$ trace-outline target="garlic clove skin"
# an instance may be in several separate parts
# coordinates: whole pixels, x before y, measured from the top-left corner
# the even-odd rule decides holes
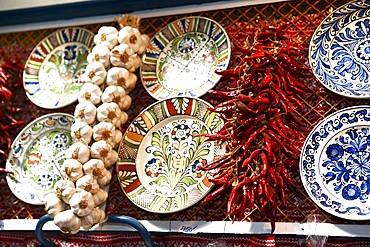
[[[70,199],[76,191],[75,184],[70,180],[60,180],[58,181],[57,181],[54,187],[55,193],[56,196],[63,201],[68,204]]]
[[[126,26],[122,28],[121,28],[118,34],[118,42],[121,44],[128,44],[131,49],[133,49],[134,52],[137,53],[143,41],[140,31],[136,28],[130,26]]]
[[[119,105],[119,106],[122,111],[122,107],[125,101],[126,92],[124,88],[120,86],[110,85],[104,89],[104,91],[101,96],[101,101],[104,103],[108,103],[113,102]]]
[[[104,211],[104,210],[98,208],[94,208],[90,214],[86,216],[82,217],[81,222],[82,220],[82,227],[87,231],[97,224],[100,224],[105,222],[109,219]]]
[[[107,72],[103,64],[99,62],[95,62],[89,63],[86,67],[85,72],[82,76],[82,80],[86,83],[91,83],[99,86],[104,83],[104,82],[106,78]]]
[[[89,175],[84,175],[83,177],[79,178],[76,182],[76,188],[82,190],[84,190],[91,193],[92,195],[96,194],[99,190],[100,189],[99,184],[98,184],[96,179]]]
[[[126,94],[121,100],[120,104],[119,104],[122,111],[125,111],[129,109],[132,103],[132,99],[130,95]]]
[[[102,189],[98,189],[100,190],[95,194],[94,193],[93,197],[95,204],[97,207],[104,203],[107,200],[108,196],[108,192]]]
[[[62,232],[68,234],[75,234],[79,232],[80,228],[82,225],[81,219],[75,215],[72,211],[73,210],[66,210],[57,214],[54,218],[54,224],[59,227]]]
[[[71,197],[70,202],[69,204],[73,213],[80,217],[85,216],[91,213],[91,212],[95,206],[95,205],[92,194],[91,193],[84,190],[76,190],[76,193]]]
[[[111,148],[113,147],[105,141],[103,140],[99,140],[101,141],[96,142],[91,145],[91,157],[97,159],[101,159],[107,169],[117,162],[118,158],[118,152]]]
[[[79,103],[78,103],[75,108],[74,115],[76,122],[82,121],[87,123],[90,125],[94,124],[96,120],[96,106],[92,103],[89,101],[83,101]]]
[[[114,149],[118,148],[119,145],[122,139],[123,134],[122,133],[120,130],[116,129],[115,129],[113,133],[113,138],[108,142]]]
[[[65,152],[65,155],[66,159],[75,159],[79,161],[79,162],[83,164],[87,162],[89,160],[90,152],[90,147],[85,144],[81,142],[75,142],[77,143],[73,143],[70,147],[69,146]]]
[[[83,170],[85,174],[85,175],[89,175],[96,179],[97,179],[101,178],[105,176],[106,170],[105,166],[102,160],[98,159],[91,159],[83,165]]]
[[[45,210],[47,214],[53,218],[59,213],[65,210],[66,206],[65,202],[59,198],[55,195],[56,194],[50,193],[46,195],[44,199],[45,201]]]
[[[61,172],[63,176],[63,178],[67,179],[73,182],[77,181],[78,179],[84,175],[83,172],[83,165],[78,160],[69,158],[65,159],[61,168]]]
[[[110,65],[110,50],[107,46],[103,44],[99,44],[92,48],[92,50],[87,57],[87,59],[88,63],[97,62],[99,62],[103,64],[105,68],[108,68]]]
[[[93,139],[96,141],[104,140],[108,142],[110,144],[114,142],[116,137],[115,136],[116,132],[116,128],[113,123],[107,122],[100,122],[93,127]]]
[[[145,34],[141,34],[142,43],[141,44],[137,52],[139,54],[143,54],[146,48],[148,47],[150,38],[149,37],[149,36]]]
[[[110,103],[104,103],[100,105],[97,109],[97,120],[100,122],[109,122],[113,124],[116,128],[120,128],[121,126],[121,122],[122,112],[120,109],[119,105],[113,102],[108,102]]]
[[[116,46],[118,43],[118,31],[115,27],[111,26],[103,26],[99,28],[97,35],[95,35],[94,39],[94,43],[97,45],[101,44],[107,46],[110,51],[114,46]]]
[[[137,54],[126,44],[121,44],[116,46],[111,50],[110,55],[110,60],[112,65],[117,67],[121,67],[125,68],[130,71],[135,70],[136,60]]]
[[[97,181],[100,187],[103,188],[107,185],[108,185],[111,180],[112,176],[111,172],[109,170],[105,169],[106,170],[102,173],[103,175],[102,177],[97,179]]]
[[[92,128],[88,123],[81,121],[80,122],[76,122],[72,124],[71,129],[71,134],[73,142],[81,142],[86,145],[87,145],[91,142],[92,136]]]
[[[101,99],[102,92],[101,88],[97,85],[90,83],[85,83],[81,88],[78,95],[78,101],[80,102],[85,101],[89,101],[93,104],[96,105],[100,103]]]
[[[106,83],[108,86],[112,85],[119,86],[123,87],[127,93],[131,92],[134,88],[136,86],[137,78],[136,74],[131,72],[128,70],[124,68],[120,67],[113,67],[108,70],[106,79]]]

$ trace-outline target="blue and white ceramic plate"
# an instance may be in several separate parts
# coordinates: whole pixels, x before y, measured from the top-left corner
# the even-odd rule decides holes
[[[144,87],[151,96],[158,100],[168,99],[174,97],[199,97],[205,94],[210,89],[220,80],[221,76],[215,73],[215,70],[223,70],[227,68],[230,59],[231,51],[229,38],[223,27],[216,22],[210,19],[202,17],[187,17],[175,21],[169,24],[157,33],[150,41],[142,60],[141,73],[142,82]]]
[[[316,77],[328,89],[342,96],[353,98],[370,98],[370,39],[368,34],[370,33],[370,20],[369,16],[370,8],[370,1],[364,1],[363,0],[350,2],[342,6],[331,13],[326,17],[316,30],[311,40],[309,52],[309,56],[310,64]]]
[[[302,150],[300,161],[300,173],[303,184],[310,198],[320,207],[329,213],[342,218],[352,220],[370,220],[370,106],[357,106],[341,110],[325,118],[311,131],[306,140]]]
[[[63,113],[52,113],[38,118],[27,125],[18,135],[13,142],[6,165],[6,170],[12,171],[14,175],[7,175],[7,182],[13,194],[21,200],[27,203],[35,205],[40,205],[44,204],[44,197],[49,193],[54,192],[53,188],[56,182],[62,178],[60,168],[65,158],[65,151],[72,143],[71,130],[71,126],[74,122],[74,116]]]

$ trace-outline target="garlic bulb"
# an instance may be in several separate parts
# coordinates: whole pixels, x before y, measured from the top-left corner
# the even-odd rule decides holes
[[[102,204],[106,201],[108,197],[108,193],[104,190],[103,189],[99,189],[99,191],[95,194],[93,196],[94,202],[96,206],[100,206]]]
[[[91,125],[91,124],[95,123],[96,117],[96,106],[92,103],[89,101],[83,101],[79,103],[78,103],[75,108],[74,115],[76,122],[81,121],[85,122]]]
[[[118,148],[119,145],[122,139],[123,134],[122,133],[120,130],[116,129],[114,132],[112,140],[111,138],[108,143],[114,148]]]
[[[144,34],[141,35],[142,42],[138,50],[138,54],[143,54],[146,48],[148,47],[149,43],[149,39],[150,39],[148,35]]]
[[[119,86],[123,87],[126,91],[126,93],[127,93],[131,92],[134,87],[136,86],[137,78],[136,74],[132,73],[126,69],[121,67],[113,67],[108,70],[106,79],[106,83],[108,86],[113,85]]]
[[[66,206],[65,202],[59,198],[54,194],[52,194],[50,193],[45,196],[45,212],[53,218],[59,213],[65,210]]]
[[[143,41],[141,37],[141,35],[140,31],[136,28],[130,26],[126,26],[122,28],[121,29],[118,34],[118,42],[121,44],[128,44],[131,49],[136,53],[137,53]]]
[[[122,105],[124,104],[124,97],[126,94],[126,92],[123,87],[111,85],[105,88],[104,91],[101,96],[101,101],[104,103],[108,103],[113,102],[119,105],[120,109],[122,109],[121,106]]]
[[[94,208],[90,214],[83,217],[82,218],[82,226],[85,230],[89,230],[94,226],[97,224],[100,224],[106,222],[108,218],[103,210],[98,208]]]
[[[103,175],[102,177],[97,179],[97,181],[100,187],[103,188],[107,185],[108,185],[111,180],[112,176],[111,172],[109,170],[105,169],[106,170],[102,173]]]
[[[116,138],[115,136],[116,132],[116,128],[113,123],[107,122],[100,122],[93,127],[93,139],[96,141],[104,140],[108,142],[113,148]]]
[[[83,165],[84,174],[89,175],[95,179],[99,179],[105,176],[106,171],[107,171],[104,164],[102,160],[98,159],[91,159]]]
[[[79,162],[83,164],[89,160],[90,152],[89,146],[81,142],[75,142],[77,143],[73,143],[65,152],[65,157],[68,159],[75,159],[79,161]]]
[[[98,184],[96,179],[89,175],[84,175],[83,177],[79,178],[76,182],[76,188],[82,190],[89,192],[94,195],[95,194],[99,191],[100,188]]]
[[[76,122],[72,124],[71,129],[71,134],[73,142],[81,142],[86,145],[87,145],[91,142],[92,136],[92,128],[88,123],[81,121],[80,122]]]
[[[129,109],[132,103],[132,99],[130,95],[126,94],[121,100],[120,104],[119,104],[122,111],[125,111]]]
[[[95,84],[99,86],[99,85],[103,84],[106,78],[107,72],[103,64],[99,62],[94,62],[96,61],[93,62],[88,64],[85,69],[85,73],[82,76],[82,80],[86,83],[90,83]]]
[[[81,219],[75,215],[72,211],[73,210],[66,210],[57,214],[54,218],[54,224],[59,227],[62,232],[68,234],[75,234],[79,232],[80,228],[82,225]]]
[[[118,31],[115,27],[111,26],[103,26],[99,28],[97,35],[95,35],[94,39],[94,43],[97,45],[102,44],[106,46],[111,50],[112,48],[118,44],[118,39],[117,41],[118,35]]]
[[[107,169],[117,162],[118,158],[118,154],[116,150],[112,149],[112,146],[107,143],[107,142],[103,140],[99,140],[101,141],[96,142],[91,145],[91,156],[92,158],[101,159]]]
[[[61,168],[61,172],[63,176],[63,178],[67,179],[73,182],[77,181],[78,179],[84,175],[83,172],[83,167],[81,163],[78,160],[74,159],[67,158],[66,161],[65,159]]]
[[[60,180],[56,182],[55,187],[55,193],[58,198],[62,200],[66,203],[68,204],[70,199],[76,191],[75,185],[74,182],[73,182],[69,180]],[[82,164],[81,167],[82,169]]]
[[[120,109],[119,105],[113,102],[108,102],[110,103],[104,103],[100,105],[97,109],[97,118],[99,122],[108,122],[113,123],[113,124],[116,128],[120,128],[122,124],[126,122],[128,120],[127,119],[126,115],[123,115],[121,110]]]
[[[99,62],[103,64],[105,68],[108,68],[110,65],[110,50],[107,46],[103,44],[100,44],[92,48],[92,50],[87,57],[87,59],[88,63],[97,62]]]
[[[76,192],[71,198],[69,203],[71,207],[72,212],[78,216],[82,217],[87,215],[91,213],[91,212],[95,206],[95,205],[92,194],[91,193],[84,190],[77,190]]]
[[[121,44],[116,46],[111,50],[110,57],[111,64],[114,66],[123,67],[130,71],[130,72],[134,72],[136,70],[137,60],[136,61],[137,54],[126,44]]]
[[[90,83],[85,83],[81,88],[79,93],[78,96],[78,101],[80,102],[85,101],[89,101],[95,105],[99,104],[101,100],[102,91],[100,87],[94,84]]]

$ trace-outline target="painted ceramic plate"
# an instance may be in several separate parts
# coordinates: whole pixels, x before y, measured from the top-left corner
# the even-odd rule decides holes
[[[317,205],[327,212],[339,217],[351,220],[370,220],[370,110],[370,106],[357,106],[341,110],[331,115],[324,119],[312,130],[307,138],[302,150],[300,161],[300,167],[301,179],[308,194]]]
[[[90,52],[93,45],[94,33],[84,29],[76,28],[69,28],[54,32],[39,43],[34,49],[30,55],[26,63],[23,75],[23,82],[24,88],[29,99],[37,106],[48,109],[56,109],[64,107],[73,103],[77,100],[78,93],[82,84],[81,77],[84,72],[87,65],[87,56]]]
[[[178,97],[161,101],[150,106],[140,114],[130,125],[124,135],[119,148],[119,159],[117,163],[118,178],[123,191],[134,204],[148,211],[158,213],[170,213],[182,210],[194,204],[203,198],[213,186],[208,180],[208,176],[212,175],[211,172],[199,171],[196,167],[212,160],[223,152],[223,149],[211,142],[206,142],[204,137],[195,137],[191,135],[202,133],[214,133],[222,127],[223,123],[217,115],[207,110],[211,105],[199,99]]]
[[[311,40],[309,52],[310,65],[313,69],[315,75],[318,79],[325,87],[334,92],[343,96],[353,98],[370,98],[370,40],[368,34],[370,31],[370,23],[369,19],[370,3],[367,1],[353,1],[342,6],[334,11],[326,17],[316,30]]]
[[[24,202],[36,205],[40,205],[44,204],[43,198],[50,192],[54,192],[53,188],[55,183],[63,177],[59,169],[65,159],[65,151],[72,143],[72,139],[70,130],[75,118],[71,115],[63,113],[53,113],[37,118],[26,126],[18,135],[13,142],[6,165],[6,169],[14,172],[14,176],[8,174],[7,181],[9,186],[14,195]]]
[[[168,25],[158,32],[151,40],[142,60],[141,71],[141,77],[144,87],[153,98],[161,100],[173,97],[199,97],[203,95],[210,89],[220,80],[220,76],[213,71],[217,70],[223,70],[227,68],[231,54],[230,43],[227,33],[219,24],[210,19],[199,17],[187,17],[173,22]]]

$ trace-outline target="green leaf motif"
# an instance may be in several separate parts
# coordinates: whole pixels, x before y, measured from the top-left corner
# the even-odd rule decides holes
[[[184,184],[188,187],[190,186],[198,183],[194,178],[190,176],[187,176],[183,178],[179,181],[178,185],[179,184],[183,183]]]
[[[168,183],[168,179],[164,176],[160,176],[155,180],[150,182],[149,185],[153,185],[155,184],[159,185],[163,183],[163,182]]]

